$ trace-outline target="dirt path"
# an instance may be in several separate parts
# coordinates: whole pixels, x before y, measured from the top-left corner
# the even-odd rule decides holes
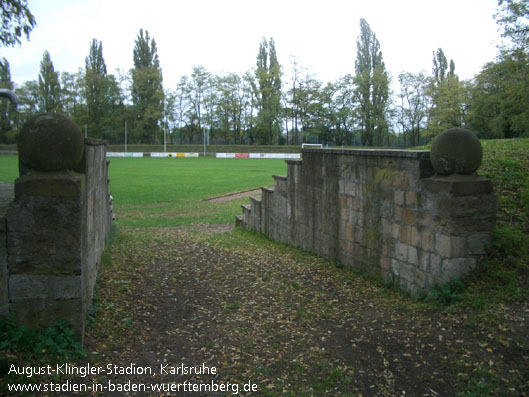
[[[221,196],[218,196],[205,199],[202,201],[208,201],[216,203],[220,203],[229,201],[241,198],[248,197],[261,194],[261,188],[257,188],[259,189],[253,189],[244,191],[228,193]]]
[[[84,342],[92,365],[144,366],[154,369],[155,375],[94,376],[92,381],[121,383],[190,382],[228,386],[237,384],[241,395],[243,385],[251,382],[259,390],[252,395],[281,395],[446,396],[455,395],[458,389],[475,390],[476,395],[486,395],[487,387],[499,387],[508,394],[519,395],[528,391],[514,388],[527,374],[520,371],[520,363],[527,362],[529,351],[526,344],[527,323],[520,329],[483,327],[482,320],[469,314],[429,308],[318,258],[238,230],[225,234],[232,227],[216,225],[169,229],[121,230],[113,243],[112,264],[103,267],[97,292],[98,310],[94,325],[87,330]],[[182,362],[186,366],[216,367],[217,374],[193,375],[163,374],[161,368],[179,367]],[[129,395],[232,395],[233,388],[225,392],[184,392],[182,387],[179,392],[130,392]],[[529,313],[528,305],[516,308],[518,313]]]

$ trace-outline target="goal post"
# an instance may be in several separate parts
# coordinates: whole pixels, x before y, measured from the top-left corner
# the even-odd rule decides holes
[[[323,148],[323,145],[321,144],[314,144],[306,143],[302,143],[302,149],[307,148],[319,148],[319,149]]]

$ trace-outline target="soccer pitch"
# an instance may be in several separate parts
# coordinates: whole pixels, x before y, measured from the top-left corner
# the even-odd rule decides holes
[[[240,204],[249,202],[248,198],[237,199],[221,203],[214,203],[200,200],[233,192],[273,185],[272,175],[286,175],[286,164],[284,160],[268,159],[226,159],[204,158],[114,158],[110,159],[109,175],[111,193],[114,199],[114,208],[117,226],[140,227],[162,227],[187,225],[201,223],[229,223],[234,221],[234,216],[241,213]],[[14,156],[0,156],[0,181],[14,181],[18,175],[18,158]]]

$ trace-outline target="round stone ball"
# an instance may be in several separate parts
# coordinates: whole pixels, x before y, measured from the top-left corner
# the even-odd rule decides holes
[[[475,173],[481,164],[483,155],[482,148],[480,141],[471,131],[460,128],[453,128],[443,132],[436,137],[432,143],[430,153],[430,159],[433,167],[439,175],[445,175],[458,174],[469,175]]]
[[[40,171],[54,171],[68,169],[73,169],[78,165],[82,158],[84,150],[84,138],[78,126],[70,119],[63,115],[52,113],[43,113],[35,116],[25,123],[20,132],[17,142],[18,150],[20,159],[28,168]]]

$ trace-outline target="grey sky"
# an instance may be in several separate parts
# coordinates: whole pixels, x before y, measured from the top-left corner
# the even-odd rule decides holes
[[[193,65],[202,65],[212,72],[243,72],[254,67],[259,44],[263,37],[274,37],[279,60],[287,77],[290,71],[290,56],[296,56],[300,65],[307,68],[323,81],[332,81],[345,74],[353,73],[360,18],[365,18],[378,38],[386,65],[395,80],[400,71],[431,73],[433,51],[442,47],[448,59],[454,59],[457,73],[462,79],[470,78],[477,74],[485,63],[494,60],[500,35],[493,17],[497,4],[496,0],[381,0],[357,1],[325,0],[321,1],[275,0],[261,1],[247,0],[29,0],[29,6],[36,18],[38,25],[31,34],[29,42],[24,40],[21,46],[0,49],[0,56],[6,57],[10,63],[12,78],[17,84],[37,79],[43,52],[49,50],[56,70],[74,72],[83,67],[91,39],[101,40],[108,70],[111,74],[118,68],[125,71],[131,68],[134,42],[140,28],[146,29],[156,41],[164,79],[164,88],[174,88],[182,75],[190,74]]]

